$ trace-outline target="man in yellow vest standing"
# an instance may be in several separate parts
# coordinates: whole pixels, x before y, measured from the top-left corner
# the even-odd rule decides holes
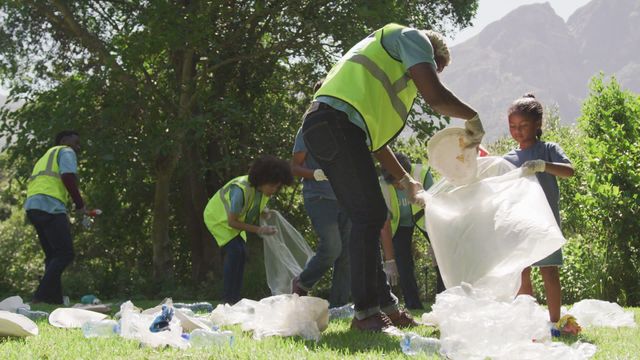
[[[449,51],[441,36],[435,32],[423,31],[394,24],[389,24],[377,30],[350,49],[334,66],[327,75],[323,84],[314,96],[314,101],[305,115],[302,128],[303,136],[307,149],[317,161],[329,180],[338,201],[345,209],[353,224],[349,243],[352,295],[356,312],[351,328],[367,331],[381,331],[392,325],[403,327],[416,325],[411,316],[397,307],[397,299],[392,293],[386,278],[379,249],[380,231],[387,217],[387,210],[370,153],[372,152],[380,162],[407,191],[411,203],[419,203],[422,184],[412,178],[400,165],[387,144],[395,138],[403,129],[418,92],[433,109],[441,114],[464,119],[467,132],[464,146],[478,146],[484,134],[481,122],[476,111],[461,101],[441,83],[438,74],[450,61]]]
[[[45,272],[33,297],[33,303],[43,302],[53,304],[63,304],[61,277],[64,270],[72,261],[74,257],[73,243],[66,206],[70,196],[74,203],[76,212],[85,215],[86,209],[78,188],[77,167],[77,159],[76,154],[80,149],[80,138],[78,133],[74,131],[62,131],[55,137],[55,146],[51,148],[39,159],[34,167],[28,184],[25,208],[29,220],[35,228],[42,248],[45,254]]]

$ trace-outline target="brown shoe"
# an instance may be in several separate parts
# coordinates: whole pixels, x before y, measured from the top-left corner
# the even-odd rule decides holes
[[[414,327],[419,325],[412,317],[410,313],[402,310],[399,310],[395,312],[387,315],[391,321],[393,325],[399,328],[403,328]]]
[[[292,281],[292,294],[297,294],[300,296],[307,296],[308,292],[308,291],[303,289],[300,285],[299,278],[297,275]]]
[[[355,316],[352,320],[351,325],[351,329],[355,329],[363,331],[379,332],[393,326],[393,324],[387,315],[381,312],[380,312],[359,321]]]

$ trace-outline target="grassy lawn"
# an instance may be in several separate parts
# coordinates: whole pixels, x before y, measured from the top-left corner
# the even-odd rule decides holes
[[[20,339],[6,338],[0,339],[0,359],[128,359],[270,359],[335,359],[339,358],[360,359],[408,359],[401,351],[398,338],[380,334],[365,334],[349,330],[349,320],[344,319],[331,322],[318,343],[297,338],[285,338],[273,337],[258,341],[253,340],[250,333],[243,333],[238,326],[228,328],[235,333],[235,341],[233,347],[179,350],[170,348],[156,349],[141,347],[136,341],[126,340],[119,337],[105,339],[96,338],[88,339],[84,338],[80,329],[59,329],[52,326],[44,319],[37,322],[40,332],[39,336]],[[583,341],[593,343],[599,347],[594,359],[640,359],[640,328],[607,329],[603,328],[588,328],[578,337]],[[433,336],[435,329],[430,327],[420,327],[412,331],[425,336]],[[134,302],[137,306],[147,308],[155,305],[159,302],[142,301]],[[53,311],[53,307],[44,306],[34,306],[35,310]],[[640,308],[634,308],[636,320],[640,319]],[[562,339],[569,344],[577,339]],[[414,312],[415,317],[419,317],[423,312]]]

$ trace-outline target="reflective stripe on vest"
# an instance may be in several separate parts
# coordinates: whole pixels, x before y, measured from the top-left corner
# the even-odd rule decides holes
[[[360,115],[364,121],[370,142],[370,151],[377,151],[391,141],[400,133],[404,126],[417,94],[417,88],[407,73],[402,62],[391,57],[382,44],[382,40],[384,36],[397,31],[401,31],[406,27],[396,24],[388,24],[361,41],[348,51],[333,67],[314,97],[325,96],[333,97],[345,102],[354,108]]]
[[[47,151],[36,163],[32,171],[32,175],[30,176],[27,188],[27,197],[39,194],[50,196],[59,200],[66,204],[69,198],[67,190],[62,181],[59,172],[58,158],[60,150],[68,146],[54,146]]]
[[[239,235],[246,241],[247,237],[244,231],[230,227],[228,223],[228,214],[230,211],[230,190],[232,185],[237,186],[242,191],[244,203],[237,220],[244,222],[249,211],[253,208],[256,194],[256,189],[249,184],[248,176],[244,175],[233,179],[223,186],[209,201],[204,211],[204,222],[208,229],[214,237],[218,245],[222,247]],[[269,199],[265,194],[262,194],[261,201],[259,205],[259,214],[263,211]]]

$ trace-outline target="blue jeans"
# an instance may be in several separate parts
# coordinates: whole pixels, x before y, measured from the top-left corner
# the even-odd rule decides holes
[[[393,244],[396,262],[400,278],[399,283],[403,294],[406,307],[410,309],[424,309],[420,299],[415,273],[415,266],[413,257],[412,244],[414,226],[399,226],[393,238]]]
[[[333,265],[334,269],[329,303],[331,308],[347,304],[350,296],[350,283],[349,252],[348,247],[351,224],[348,217],[336,200],[323,198],[318,196],[304,199],[304,205],[313,227],[318,237],[318,244],[315,255],[310,259],[305,268],[299,276],[301,287],[308,292]]]
[[[222,247],[224,259],[223,270],[223,298],[224,302],[232,305],[241,300],[241,292],[243,281],[244,268],[246,256],[245,242],[240,235],[238,235],[225,245]]]
[[[397,298],[393,294],[383,271],[379,240],[381,229],[387,217],[387,208],[381,190],[372,157],[366,142],[365,133],[358,127],[350,122],[346,114],[329,107],[325,107],[306,115],[302,128],[304,140],[308,150],[320,165],[330,182],[339,203],[344,208],[352,223],[352,229],[349,242],[351,277],[351,290],[356,312],[356,318],[362,319],[382,311],[388,313],[397,310]]]

